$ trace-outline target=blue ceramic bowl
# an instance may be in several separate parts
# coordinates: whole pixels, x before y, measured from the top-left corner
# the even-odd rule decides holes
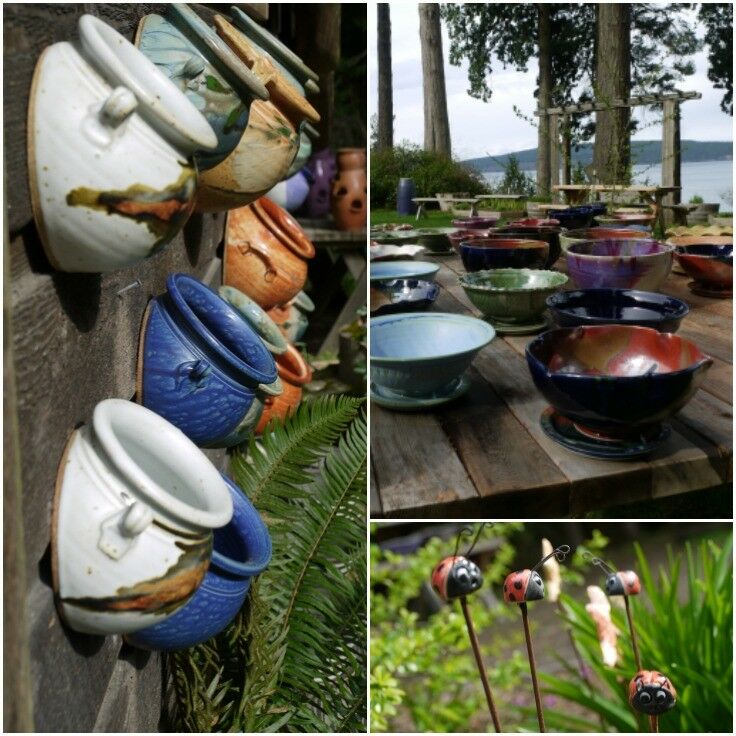
[[[405,278],[411,278],[422,279],[428,281],[433,281],[439,269],[439,265],[434,263],[419,261],[382,261],[370,263],[370,280],[373,284],[383,281]]]
[[[167,279],[167,292],[150,302],[144,321],[138,360],[138,401],[176,426],[200,447],[225,447],[235,445],[246,439],[259,420],[266,395],[278,395],[281,391],[274,359],[258,335],[235,309],[204,284],[186,274],[171,274]]]
[[[378,317],[370,320],[370,349],[371,381],[378,386],[404,396],[421,397],[443,394],[453,389],[480,349],[489,343],[495,335],[494,329],[484,321],[463,315],[446,313],[414,313]]]
[[[551,210],[547,213],[549,217],[559,221],[561,227],[568,229],[577,229],[590,227],[596,214],[592,206],[584,205],[585,206],[572,207],[562,210]]]
[[[126,641],[140,648],[160,650],[172,650],[190,647],[207,640],[221,632],[235,617],[243,604],[253,578],[265,570],[271,558],[271,540],[267,529],[256,510],[240,488],[223,474],[233,501],[233,517],[227,525],[215,530],[211,562],[203,581],[185,605],[160,623],[126,636]]]
[[[683,318],[689,313],[689,306],[683,301],[660,293],[623,289],[589,289],[576,291],[559,292],[547,298],[546,303],[558,327],[615,324],[632,325],[652,328],[662,332],[673,333],[677,331]]]
[[[500,238],[474,239],[460,243],[459,249],[465,269],[469,272],[491,269],[514,268],[544,269],[549,259],[550,244],[542,240],[523,239],[504,237]]]
[[[435,301],[441,288],[432,282],[416,279],[396,279],[391,281],[382,281],[371,286],[371,315],[378,316],[384,314],[390,314],[402,312],[419,311],[429,308]],[[387,298],[390,302],[386,303]]]
[[[627,437],[645,432],[682,408],[697,390],[713,361],[693,343],[676,335],[636,326],[610,325],[555,329],[542,334],[527,345],[526,354],[528,366],[536,386],[555,410],[575,423],[579,430],[594,436]]]

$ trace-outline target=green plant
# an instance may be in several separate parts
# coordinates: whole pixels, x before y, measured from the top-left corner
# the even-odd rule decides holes
[[[695,194],[697,195],[694,195],[690,198],[689,203],[694,204],[700,204],[704,203],[704,198],[703,200],[702,196]]]
[[[732,678],[733,656],[732,618],[732,538],[730,534],[722,545],[710,540],[701,540],[696,547],[689,543],[677,554],[668,548],[666,563],[655,576],[640,547],[636,545],[639,572],[643,588],[642,595],[630,599],[638,637],[643,668],[663,671],[670,677],[678,692],[678,706],[660,718],[663,732],[730,732],[732,721]],[[563,595],[565,618],[572,627],[576,644],[597,685],[593,694],[584,686],[582,676],[577,668],[562,660],[570,679],[553,678],[542,673],[546,693],[577,704],[590,711],[590,719],[570,716],[560,707],[547,714],[548,726],[558,730],[581,731],[599,730],[595,716],[601,717],[610,729],[626,732],[644,730],[628,704],[628,683],[636,672],[625,616],[620,609],[613,607],[612,618],[620,631],[619,650],[622,656],[615,668],[603,666],[595,626],[583,604]]]
[[[425,151],[415,145],[406,142],[391,149],[371,150],[371,172],[370,176],[371,196],[371,207],[379,208],[386,207],[395,209],[398,183],[400,178],[408,177],[413,179],[418,196],[433,196],[439,192],[466,192],[473,195],[488,191],[487,184],[481,175],[451,159],[435,152]]]
[[[273,557],[269,569],[254,582],[247,602],[234,622],[220,636],[191,649],[173,653],[166,658],[172,684],[170,721],[175,730],[202,731],[360,731],[365,729],[366,661],[365,538],[366,436],[363,400],[342,396],[324,396],[303,403],[291,418],[264,433],[260,447],[252,439],[246,451],[238,450],[233,459],[234,478],[266,520],[273,543]]]
[[[504,175],[501,181],[493,188],[493,192],[497,194],[520,194],[529,197],[533,196],[536,192],[536,183],[534,179],[523,172],[520,168],[518,158],[512,154],[508,156],[506,165],[497,160],[504,170]]]

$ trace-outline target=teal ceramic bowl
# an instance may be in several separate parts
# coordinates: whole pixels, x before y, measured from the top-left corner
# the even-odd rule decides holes
[[[422,261],[382,261],[370,263],[370,281],[373,283],[396,279],[411,278],[422,279],[428,281],[433,281],[439,269],[439,264]]]
[[[565,285],[569,279],[565,274],[546,270],[524,269],[492,269],[469,273],[460,277],[459,281],[471,302],[492,322],[501,324],[522,325],[538,322],[546,308],[546,299]]]
[[[495,332],[492,326],[482,320],[458,314],[432,312],[389,315],[370,319],[370,348],[371,382],[381,388],[402,396],[417,397],[428,397],[448,394],[456,387],[477,353],[494,338]]]

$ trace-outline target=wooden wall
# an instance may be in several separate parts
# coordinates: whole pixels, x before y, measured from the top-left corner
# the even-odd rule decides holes
[[[144,308],[152,296],[163,292],[167,273],[188,272],[216,286],[220,280],[220,263],[216,252],[223,235],[223,215],[194,215],[178,238],[155,257],[135,267],[99,276],[55,273],[46,261],[32,218],[26,170],[26,118],[29,88],[36,60],[46,45],[76,37],[76,21],[84,11],[100,16],[132,41],[138,21],[145,13],[163,11],[163,5],[140,4],[4,5],[4,110],[6,230],[5,235],[5,336],[4,607],[4,725],[6,731],[157,731],[160,714],[162,683],[160,655],[130,649],[120,638],[79,635],[65,628],[56,614],[50,583],[49,546],[51,506],[57,465],[66,440],[75,427],[89,421],[94,405],[105,397],[133,398],[138,335]],[[224,468],[224,452],[209,452],[211,459]],[[138,280],[141,285],[119,294],[120,290]],[[195,6],[205,17],[213,11]]]

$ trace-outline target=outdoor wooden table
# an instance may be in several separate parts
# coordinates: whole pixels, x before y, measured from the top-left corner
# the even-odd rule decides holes
[[[471,197],[467,198],[446,198],[445,201],[451,203],[470,203],[471,207],[470,212],[470,217],[477,216],[477,205],[479,198],[477,197]]]
[[[417,197],[412,199],[413,202],[418,204],[416,215],[416,220],[419,220],[424,214],[424,204],[426,203],[435,202],[439,204],[440,200],[435,197]]]
[[[536,336],[497,336],[477,355],[469,371],[472,386],[465,396],[432,412],[400,413],[371,404],[371,517],[376,518],[537,518],[579,515],[613,505],[661,498],[730,483],[732,470],[732,301],[701,298],[688,290],[688,277],[672,274],[662,291],[685,300],[692,308],[677,334],[694,341],[715,360],[700,390],[672,421],[671,437],[647,459],[631,461],[602,461],[568,451],[545,435],[538,420],[547,403],[534,385],[524,357],[525,345]],[[442,290],[432,310],[478,315],[457,280],[465,271],[458,256],[442,258],[436,280]],[[562,259],[557,268],[564,270]]]
[[[662,206],[662,200],[666,195],[680,191],[681,187],[671,186],[655,186],[608,184],[569,184],[565,185],[552,185],[552,191],[563,192],[571,204],[578,204],[584,202],[588,194],[593,193],[597,195],[604,192],[615,193],[631,193],[635,194],[652,207],[655,218],[655,222],[659,222],[663,232],[665,227]]]

